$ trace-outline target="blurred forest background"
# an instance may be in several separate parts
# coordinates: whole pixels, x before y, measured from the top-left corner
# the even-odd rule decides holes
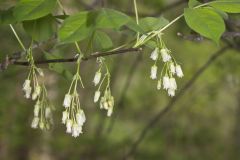
[[[55,106],[54,127],[49,131],[43,132],[35,130],[30,127],[33,116],[33,102],[25,99],[22,92],[22,85],[27,76],[28,68],[21,66],[9,66],[7,70],[0,72],[0,159],[5,160],[25,159],[34,160],[73,160],[77,159],[90,160],[122,159],[131,149],[133,144],[142,132],[146,133],[137,147],[126,159],[153,160],[235,160],[240,159],[240,84],[239,80],[240,74],[240,52],[232,48],[224,49],[221,55],[207,67],[201,75],[175,99],[168,97],[165,92],[156,90],[156,82],[149,79],[152,62],[149,57],[152,49],[145,49],[143,53],[111,56],[106,59],[112,74],[112,91],[116,102],[113,116],[109,118],[104,111],[99,109],[99,105],[93,103],[94,88],[92,82],[97,66],[94,60],[83,62],[81,72],[85,85],[85,89],[79,89],[81,103],[86,115],[87,119],[83,129],[84,133],[77,138],[65,134],[65,126],[61,124],[62,106],[64,95],[70,84],[70,77],[75,71],[75,65],[67,63],[62,65],[70,70],[64,76],[55,72],[53,67],[63,67],[58,65],[51,66],[53,70],[49,70],[47,65],[42,65],[46,76],[46,81],[49,92],[49,96]],[[201,40],[201,37],[197,37],[197,41],[192,39],[192,32],[182,19],[166,31],[163,38],[166,44],[183,68],[185,76],[178,81],[178,92],[208,60],[213,54],[228,44],[223,40],[218,46],[206,39]],[[182,13],[188,1],[182,0],[137,0],[139,9],[140,17],[149,16],[163,16],[171,20]],[[68,13],[75,13],[82,10],[94,9],[103,7],[116,9],[134,16],[133,2],[128,0],[63,0],[63,4]],[[3,60],[6,56],[21,50],[9,26],[0,26],[0,59]],[[64,45],[53,51],[63,57],[72,57],[75,50],[74,46]],[[112,38],[115,44],[124,44],[127,40],[129,33],[125,32],[121,35],[112,31],[108,33]],[[229,17],[229,21],[234,22],[234,31],[240,32],[240,16],[235,14]],[[27,45],[31,40],[19,24],[14,27]],[[0,0],[0,9],[7,9],[17,1],[7,0]],[[163,110],[172,100],[176,101],[167,112],[155,118],[157,114]],[[36,49],[35,53],[36,57],[43,58],[40,51]],[[152,121],[154,125],[147,125]]]

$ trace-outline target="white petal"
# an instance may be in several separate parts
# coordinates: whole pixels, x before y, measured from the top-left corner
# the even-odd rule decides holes
[[[96,91],[94,97],[94,101],[95,103],[99,100],[101,92],[100,91]]]
[[[107,116],[110,117],[112,115],[113,111],[113,107],[109,107],[107,111]]]
[[[32,121],[31,127],[33,128],[37,128],[39,123],[39,118],[38,117],[34,117]]]
[[[174,75],[176,72],[175,68],[174,63],[171,63],[170,66],[170,72]]]
[[[170,86],[170,85],[169,77],[168,76],[164,76],[163,79],[163,88],[167,90]]]
[[[95,74],[93,82],[95,86],[98,85],[101,79],[101,72],[99,71],[97,72],[95,73],[97,74]]]
[[[151,54],[150,58],[153,60],[157,60],[158,58],[158,48],[155,48]]]
[[[151,73],[150,78],[153,79],[157,79],[157,66],[155,65],[151,67]]]
[[[171,60],[171,57],[168,52],[170,52],[166,49],[164,48],[160,50],[163,61],[163,62],[167,62]]]
[[[170,78],[169,80],[170,84],[169,88],[173,90],[176,90],[177,88],[177,86],[175,78]]]
[[[168,89],[168,95],[172,97],[175,96],[175,90],[171,89]]]
[[[66,94],[64,100],[63,105],[65,108],[70,107],[71,103],[72,96],[70,94]]]
[[[28,89],[30,86],[31,81],[28,79],[26,79],[23,85],[23,89],[24,91],[28,90]]]
[[[68,112],[67,111],[63,111],[62,116],[62,123],[65,124],[68,117]]]
[[[76,116],[77,124],[82,126],[86,120],[86,117],[82,109],[81,111],[76,114]]]
[[[77,137],[78,137],[80,133],[78,127],[78,125],[77,124],[73,124],[72,129],[72,136],[76,138]]]
[[[66,129],[67,127],[66,132],[67,133],[71,133],[72,131],[72,120],[67,120],[66,125]]]
[[[176,72],[177,76],[181,78],[182,77],[185,75],[183,73],[180,65],[177,65],[176,68]]]

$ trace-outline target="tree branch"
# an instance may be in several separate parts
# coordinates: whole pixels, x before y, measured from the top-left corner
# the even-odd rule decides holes
[[[99,57],[103,57],[113,55],[119,54],[123,54],[131,52],[137,52],[142,51],[142,48],[126,48],[128,49],[123,49],[114,51],[100,52],[96,52],[92,54],[91,54],[88,56],[83,57],[82,60],[85,61]],[[35,61],[35,64],[39,65],[40,64],[57,63],[75,62],[76,62],[78,58],[79,57],[72,57],[74,58],[59,59],[55,59],[43,60]],[[18,65],[27,66],[30,64],[26,61],[14,61],[14,59],[11,60],[13,61],[9,64]]]
[[[121,91],[120,97],[118,102],[117,102],[116,106],[118,106],[118,109],[119,111],[123,109],[124,107],[124,101],[126,97],[126,93],[128,92],[129,87],[132,82],[132,81],[134,74],[135,70],[136,72],[137,67],[139,64],[142,58],[142,55],[138,55],[138,56],[134,61],[131,66],[130,71],[129,69],[128,75]],[[113,114],[112,119],[109,124],[106,131],[105,135],[109,135],[113,129],[115,123],[118,116],[119,116],[119,112],[115,112],[115,114]]]
[[[123,159],[127,159],[131,157],[136,151],[136,150],[139,145],[143,140],[150,129],[151,128],[162,118],[164,117],[164,115],[168,113],[174,106],[174,105],[184,94],[195,82],[203,73],[210,65],[228,49],[231,47],[229,46],[225,46],[213,54],[208,60],[192,77],[180,90],[176,96],[172,98],[170,102],[166,105],[164,109],[160,111],[151,119],[140,133],[139,135]]]

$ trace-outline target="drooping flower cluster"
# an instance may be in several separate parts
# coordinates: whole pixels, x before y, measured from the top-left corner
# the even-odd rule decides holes
[[[83,85],[80,75],[79,70],[81,58],[80,56],[78,62],[77,72],[74,76],[72,81],[68,92],[65,96],[63,103],[63,105],[65,108],[65,109],[62,114],[62,123],[66,125],[66,133],[70,134],[74,137],[78,137],[82,132],[82,128],[84,123],[85,123],[86,119],[84,112],[81,108],[80,102],[79,95],[77,91],[77,87],[79,82]]]
[[[111,116],[113,111],[114,102],[114,98],[111,94],[111,92],[109,88],[107,88],[104,93],[104,96],[101,98],[100,103],[100,109],[104,109],[107,110],[107,116]]]
[[[31,127],[34,128],[38,128],[38,127],[42,130],[46,129],[48,131],[53,123],[52,113],[53,107],[50,103],[48,99],[47,98],[47,92],[45,86],[42,86],[42,91],[38,98],[34,107],[34,117],[32,121]]]
[[[63,111],[62,116],[62,123],[66,125],[66,133],[72,134],[73,137],[78,137],[82,132],[82,127],[86,120],[86,118],[84,112],[81,108],[80,106],[80,102],[78,93],[74,91],[72,94],[68,93],[66,94],[64,99],[63,106],[65,107],[65,111]]]
[[[23,85],[23,90],[25,94],[25,98],[29,99],[36,100],[36,102],[34,108],[34,117],[32,121],[31,126],[32,128],[49,129],[50,129],[51,124],[53,123],[52,118],[52,111],[53,107],[48,100],[47,91],[43,82],[38,79],[40,75],[40,77],[44,77],[43,71],[35,65],[32,53],[32,49],[30,48],[27,52],[27,60],[30,65],[29,64],[30,70],[28,76]]]
[[[108,69],[104,61],[104,58],[101,57],[97,59],[97,61],[99,64],[99,69],[95,74],[93,82],[96,87],[99,83],[98,89],[95,92],[94,97],[94,101],[95,103],[99,101],[99,98],[100,100],[100,109],[104,109],[107,110],[107,116],[111,116],[113,111],[114,103],[114,98],[111,94],[110,85],[110,74]],[[100,91],[103,84],[106,78],[107,78],[106,87],[103,96],[100,98],[100,97],[101,95],[101,91]],[[101,80],[101,76],[102,66],[105,65],[106,71],[103,78]]]
[[[175,92],[177,89],[177,85],[176,81],[174,77],[175,75],[180,78],[181,78],[184,76],[180,65],[177,63],[171,54],[171,52],[165,45],[161,37],[162,36],[159,36],[156,43],[157,43],[156,47],[152,52],[150,56],[150,58],[154,61],[155,61],[154,65],[151,67],[151,71],[150,78],[154,80],[158,78],[157,74],[158,72],[158,68],[157,63],[158,61],[162,61],[163,63],[163,68],[162,68],[160,76],[157,82],[157,88],[159,91],[162,87],[163,84],[163,89],[165,89],[168,93],[168,95],[172,97],[175,96]]]

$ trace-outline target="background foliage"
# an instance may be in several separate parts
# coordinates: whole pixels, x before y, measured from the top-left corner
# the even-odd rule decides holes
[[[129,149],[139,133],[151,118],[171,100],[165,93],[155,89],[156,84],[149,77],[149,70],[152,63],[148,56],[152,49],[146,49],[140,56],[136,54],[128,54],[120,56],[111,56],[107,60],[112,72],[112,90],[117,104],[114,110],[114,118],[107,118],[97,105],[93,103],[93,95],[95,90],[92,84],[92,80],[97,67],[93,59],[82,64],[82,74],[85,85],[84,89],[79,90],[82,105],[87,117],[87,122],[84,127],[84,134],[76,139],[65,134],[65,127],[60,123],[64,93],[67,89],[74,70],[74,64],[51,64],[48,71],[48,65],[42,65],[46,74],[46,80],[50,98],[54,103],[56,108],[55,121],[55,126],[50,132],[41,132],[30,128],[33,107],[33,103],[24,99],[22,93],[22,84],[26,76],[27,68],[23,67],[10,66],[6,71],[0,73],[0,159],[107,159],[120,159]],[[240,131],[239,120],[240,114],[239,59],[239,52],[231,49],[210,66],[207,70],[177,103],[175,108],[161,119],[155,126],[148,130],[147,136],[141,144],[133,158],[138,159],[167,159],[171,160],[202,159],[211,160],[240,159]],[[172,19],[181,14],[188,3],[183,3],[178,6],[160,13],[162,9],[177,1],[173,0],[138,0],[139,13],[141,17],[149,17],[140,20],[141,29],[134,24],[133,4],[126,0],[120,1],[113,0],[97,1],[66,0],[62,2],[67,13],[74,14],[64,22],[58,32],[60,43],[68,43],[83,39],[80,46],[87,48],[85,52],[106,50],[115,46],[131,41],[135,31],[146,32],[165,25],[169,22],[162,17],[158,19],[150,18],[163,16]],[[50,58],[73,57],[75,52],[73,44],[62,45],[50,50],[54,42],[55,30],[58,24],[50,13],[56,2],[52,1],[51,5],[44,4],[44,0],[36,1],[36,10],[28,10],[19,4],[13,12],[11,6],[15,5],[17,1],[1,0],[0,5],[2,12],[12,13],[18,19],[12,18],[11,14],[1,14],[0,24],[0,58],[4,59],[6,55],[21,50],[9,28],[6,24],[24,20],[23,25],[16,24],[17,31],[27,45],[31,40],[30,35],[35,41],[43,42],[50,38],[44,46],[49,53],[42,54],[41,49],[34,50],[36,58]],[[188,81],[201,65],[205,63],[211,54],[226,44],[222,40],[218,45],[206,39],[196,42],[187,40],[176,35],[177,31],[187,35],[193,33],[182,18],[178,23],[164,33],[164,40],[178,61],[182,64],[185,76],[178,85],[181,86]],[[205,36],[211,38],[217,42],[223,29],[218,26],[216,32],[220,34]],[[89,15],[96,25],[86,27],[84,22]],[[228,18],[239,23],[239,15],[231,13]],[[71,24],[72,19],[78,19],[82,25],[78,26]],[[95,36],[93,45],[87,46],[91,36]],[[217,24],[224,22],[221,17],[214,12],[214,16],[220,17],[218,22],[215,18]],[[109,15],[112,20],[118,18],[115,23],[109,23]],[[44,12],[39,13],[38,7],[45,8]],[[92,8],[93,7],[95,11],[79,12]],[[56,14],[61,14],[60,10],[56,9]],[[192,13],[192,8],[184,11]],[[234,29],[239,31],[239,24]],[[200,16],[197,22],[202,22]],[[130,87],[125,88],[126,82]],[[134,71],[130,71],[133,64]],[[208,22],[205,16],[204,23]],[[122,12],[121,13],[111,9],[115,9]],[[233,12],[239,8],[230,10]],[[215,7],[221,9],[220,5]],[[111,128],[112,120],[114,124]]]

